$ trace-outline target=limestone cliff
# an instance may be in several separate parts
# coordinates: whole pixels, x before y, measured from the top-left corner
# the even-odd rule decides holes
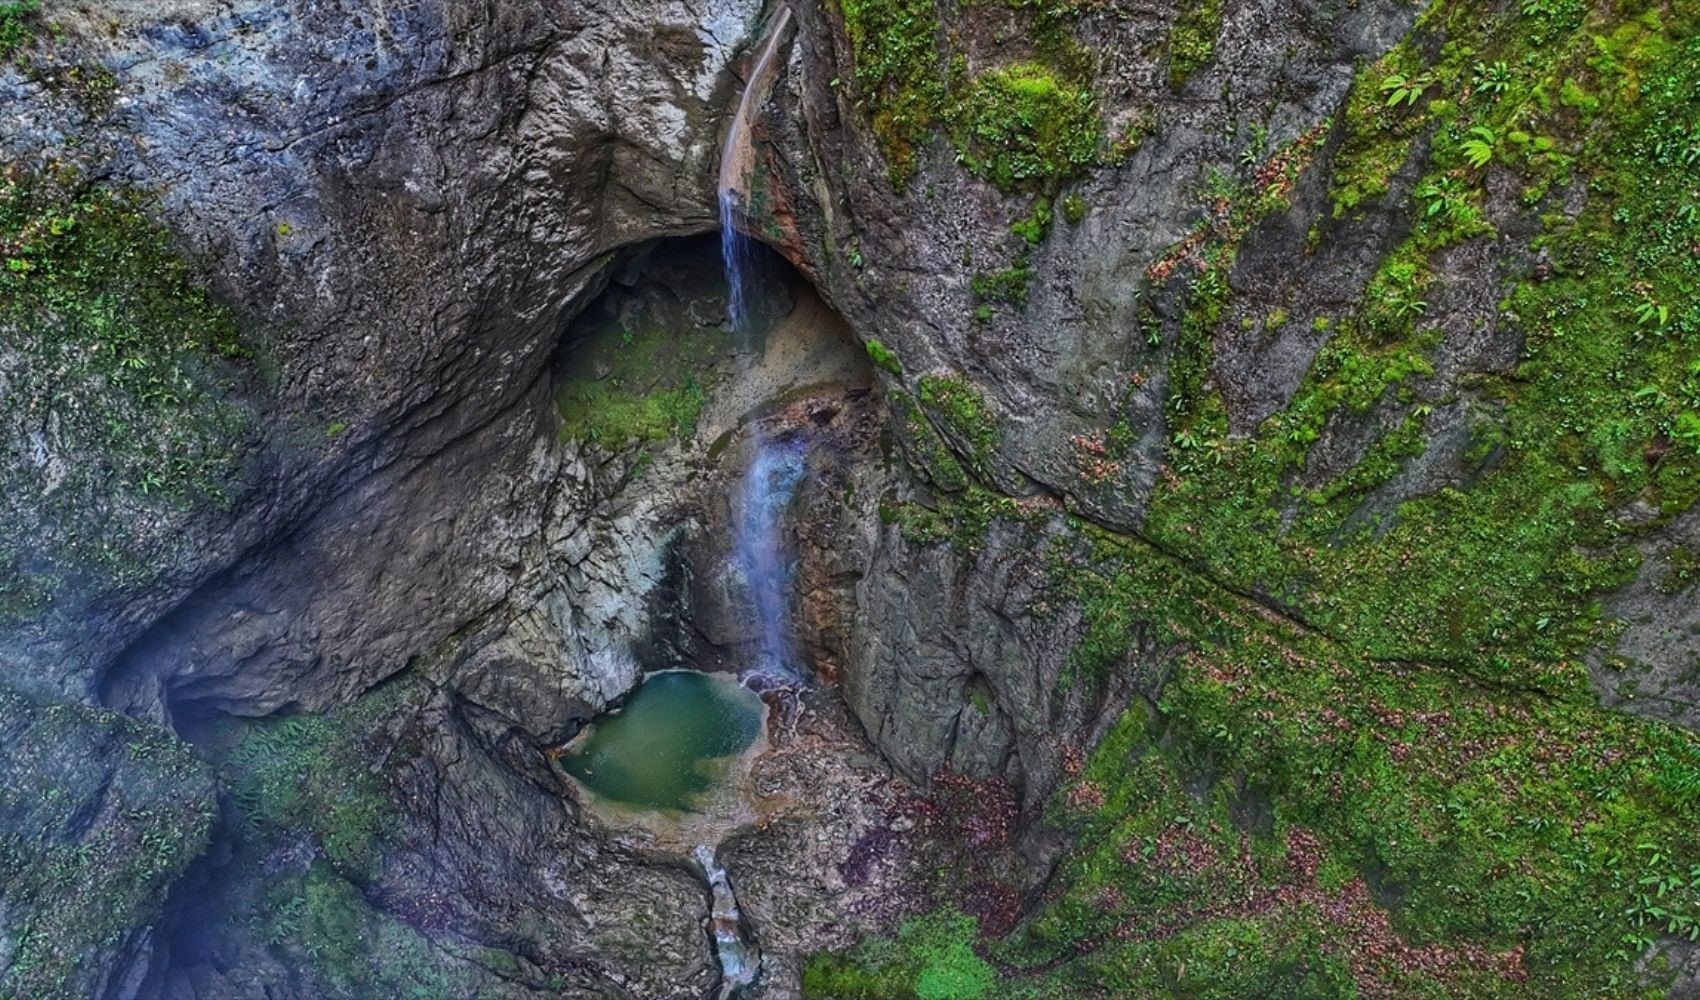
[[[0,995],[712,995],[707,890],[683,861],[608,830],[584,810],[550,753],[657,665],[727,668],[751,651],[748,599],[723,577],[738,465],[759,433],[809,441],[808,482],[791,508],[794,634],[816,686],[782,713],[756,784],[782,806],[723,852],[766,957],[767,995],[886,996],[1273,994],[1581,995],[1693,987],[1700,793],[1694,670],[1700,434],[1695,10],[1681,2],[1278,0],[1123,3],[798,0],[771,94],[759,94],[737,220],[781,255],[761,293],[773,331],[751,346],[727,330],[711,244],[718,149],[766,14],[754,1],[598,3],[89,3],[0,1],[0,575],[0,726],[18,751],[0,795]]]

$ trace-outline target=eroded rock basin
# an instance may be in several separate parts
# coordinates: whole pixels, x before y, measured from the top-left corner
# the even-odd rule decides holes
[[[761,749],[766,709],[759,697],[730,677],[682,669],[652,673],[632,693],[620,708],[597,718],[567,748],[561,759],[562,766],[601,808],[615,813],[654,812],[671,819],[710,815],[726,806],[728,797],[737,797],[739,779],[747,775],[747,757]]]

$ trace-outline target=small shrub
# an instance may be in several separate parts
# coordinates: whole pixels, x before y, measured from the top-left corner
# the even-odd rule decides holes
[[[0,4],[0,59],[9,58],[26,44],[33,35],[33,15],[39,10],[39,0],[3,0]]]
[[[971,290],[983,300],[1017,306],[1024,306],[1027,302],[1028,288],[1032,275],[1031,269],[1023,263],[994,273],[976,275],[971,280]]]
[[[1408,107],[1414,105],[1433,82],[1433,77],[1426,73],[1409,76],[1401,73],[1392,73],[1380,85],[1381,92],[1387,96],[1386,107],[1396,107],[1402,104]]]
[[[1052,214],[1050,199],[1042,197],[1036,202],[1032,211],[1029,215],[1012,223],[1010,227],[1012,233],[1020,237],[1030,246],[1037,246],[1048,232]]]
[[[1185,7],[1172,28],[1169,41],[1170,64],[1169,69],[1170,86],[1178,90],[1194,72],[1210,62],[1214,55],[1215,40],[1220,30],[1223,16],[1223,0],[1196,0]]]
[[[1063,217],[1070,226],[1074,226],[1082,222],[1087,211],[1086,202],[1077,194],[1070,194],[1062,199],[1061,206]]]

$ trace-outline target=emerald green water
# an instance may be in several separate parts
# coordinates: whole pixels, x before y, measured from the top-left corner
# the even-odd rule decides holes
[[[600,796],[613,801],[646,808],[689,812],[725,771],[732,759],[750,746],[761,728],[760,698],[728,677],[716,677],[692,671],[670,671],[649,676],[630,696],[620,711],[596,719],[592,731],[561,759],[566,771]]]

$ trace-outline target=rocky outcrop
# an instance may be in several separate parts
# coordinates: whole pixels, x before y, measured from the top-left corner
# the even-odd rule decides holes
[[[134,186],[157,198],[191,252],[216,261],[220,289],[263,329],[272,386],[256,399],[260,437],[251,441],[228,512],[156,510],[131,525],[138,562],[160,568],[113,591],[85,588],[58,594],[45,616],[7,632],[4,655],[14,676],[38,677],[72,696],[93,693],[93,681],[146,627],[217,574],[295,532],[305,552],[337,549],[337,560],[302,563],[323,594],[368,589],[366,575],[393,558],[393,577],[416,573],[432,555],[370,525],[400,523],[409,482],[432,460],[477,462],[476,436],[502,434],[499,417],[533,408],[560,330],[613,248],[712,226],[712,171],[720,119],[735,81],[725,68],[756,10],[750,5],[656,7],[635,15],[523,5],[497,11],[449,2],[407,8],[210,5],[163,14],[143,3],[51,12],[56,31],[36,61],[100,67],[114,74],[107,108],[90,111],[14,67],[1,83],[12,120],[4,139],[6,156],[30,170],[66,158],[107,182]],[[313,614],[260,593],[240,630],[252,664],[228,701],[255,695],[259,712],[289,699],[320,705],[399,667],[398,650],[352,624],[330,627],[344,639],[316,645],[340,680],[318,697],[301,680],[315,671],[284,624]],[[413,635],[412,653],[443,639],[497,587],[487,578],[442,580],[414,625],[391,621],[384,633]],[[356,524],[348,510],[393,501],[377,519]],[[43,548],[76,526],[44,524]],[[47,443],[74,462],[75,439]],[[368,567],[349,580],[334,577],[355,562]],[[440,508],[467,505],[438,495]],[[415,535],[429,549],[442,539]]]
[[[206,845],[215,809],[214,785],[206,768],[183,743],[162,730],[112,713],[63,704],[43,705],[0,690],[0,739],[7,749],[0,767],[0,996],[131,995],[157,944],[151,927],[169,887]]]
[[[1226,13],[1214,61],[1177,92],[1144,61],[1105,61],[1093,86],[1111,94],[1122,125],[1150,132],[1115,169],[1091,173],[1068,191],[1085,209],[1073,225],[1057,220],[1031,248],[1009,225],[1031,208],[1034,194],[1011,196],[967,175],[940,139],[920,150],[919,171],[898,193],[889,182],[875,136],[837,82],[853,74],[851,47],[840,21],[814,5],[798,5],[799,42],[764,125],[770,142],[761,183],[776,245],[819,283],[861,337],[879,341],[895,359],[885,383],[922,404],[917,412],[990,487],[1015,496],[1061,499],[1102,525],[1136,530],[1166,451],[1166,367],[1179,339],[1180,300],[1134,278],[1191,234],[1204,216],[1202,186],[1213,164],[1229,171],[1257,128],[1268,150],[1299,138],[1342,109],[1358,58],[1383,51],[1410,26],[1408,6],[1368,4],[1339,17],[1314,5],[1241,5]],[[1057,745],[1089,737],[1129,696],[1055,695],[1076,630],[1034,612],[1043,602],[1042,573],[1022,532],[995,530],[971,556],[906,545],[898,530],[865,525],[851,649],[842,669],[848,696],[876,745],[911,779],[923,781],[937,767],[1035,780],[1027,801],[1037,802],[1054,781]],[[1245,349],[1279,361],[1280,369],[1249,363],[1229,345],[1216,356],[1224,392],[1246,422],[1290,399],[1307,365],[1307,351],[1266,343]],[[1390,218],[1358,227],[1312,267],[1330,273],[1292,281],[1309,293],[1355,298],[1376,258],[1369,245],[1397,240],[1400,224]],[[1279,297],[1260,277],[1306,233],[1278,220],[1250,242],[1238,281]],[[1079,36],[1102,52],[1136,52],[1156,17],[1083,16]],[[1029,272],[1021,308],[986,309],[975,285],[985,274],[1010,265]],[[1100,442],[1120,424],[1132,429],[1131,449],[1111,476],[1094,475],[1072,442]],[[960,380],[979,396],[972,426],[925,403],[929,380]],[[968,26],[959,40],[975,64],[1022,57],[1022,44],[987,27]],[[912,463],[925,469],[931,445],[905,440]],[[1314,199],[1326,196],[1325,169],[1305,179]]]

